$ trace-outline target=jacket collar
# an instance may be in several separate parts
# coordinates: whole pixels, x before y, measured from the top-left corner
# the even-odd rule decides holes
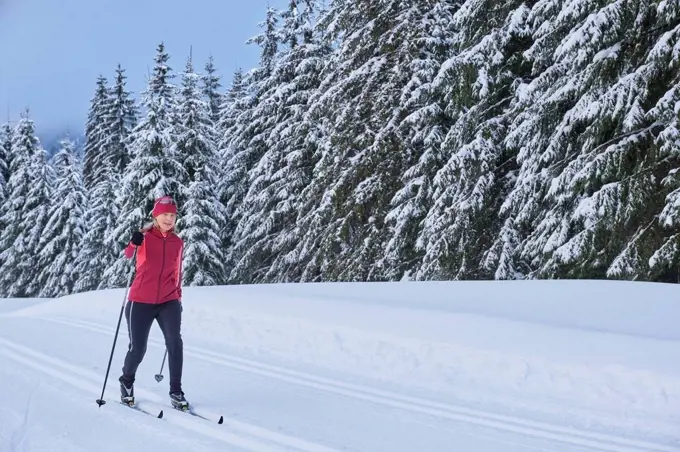
[[[159,228],[155,225],[151,225],[151,226],[147,231],[152,234],[160,238],[173,236],[175,231],[174,228],[169,231],[164,235]]]

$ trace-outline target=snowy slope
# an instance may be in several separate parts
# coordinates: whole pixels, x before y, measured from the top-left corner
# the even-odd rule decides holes
[[[680,450],[680,286],[623,282],[515,281],[511,282],[431,282],[307,284],[187,288],[184,302],[185,392],[198,411],[214,420],[224,414],[222,426],[171,410],[167,405],[167,377],[160,383],[155,382],[163,354],[162,335],[154,325],[146,358],[139,370],[137,388],[140,406],[165,412],[162,420],[117,405],[117,381],[127,340],[122,324],[103,408],[97,406],[124,290],[87,293],[53,300],[0,300],[0,385],[5,403],[0,408],[0,451],[172,451],[448,451],[475,452],[556,451],[667,452]]]

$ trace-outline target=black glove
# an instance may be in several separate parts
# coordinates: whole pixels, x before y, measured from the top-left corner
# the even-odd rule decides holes
[[[135,231],[132,236],[131,240],[130,240],[133,245],[140,246],[142,243],[144,238],[143,234],[139,231]]]

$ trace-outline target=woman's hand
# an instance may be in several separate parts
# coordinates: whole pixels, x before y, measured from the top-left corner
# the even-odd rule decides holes
[[[133,245],[140,246],[143,242],[144,237],[142,233],[143,232],[138,231],[135,231],[132,236],[132,237],[130,241]]]

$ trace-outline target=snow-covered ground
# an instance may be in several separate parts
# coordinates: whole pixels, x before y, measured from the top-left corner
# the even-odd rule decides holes
[[[159,327],[153,328],[146,357],[139,370],[136,389],[140,407],[164,411],[164,418],[156,419],[118,404],[117,380],[128,339],[123,319],[103,407],[97,407],[124,290],[94,292],[52,300],[0,300],[0,452],[188,451],[230,451],[501,452],[552,451],[661,452],[680,451],[680,286],[629,282],[515,281],[511,282],[420,282],[265,285],[185,289],[183,330],[185,349],[184,388],[188,399],[210,422],[170,409],[167,404],[167,364],[162,382],[156,382],[164,350]],[[225,423],[214,422],[222,414]]]

